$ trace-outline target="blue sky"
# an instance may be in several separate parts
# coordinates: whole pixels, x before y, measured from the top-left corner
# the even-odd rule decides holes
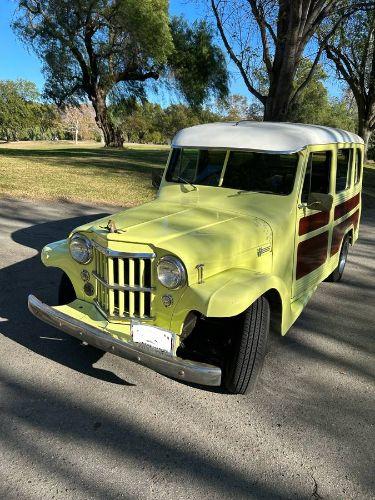
[[[35,82],[39,89],[42,90],[44,81],[42,73],[42,67],[40,62],[35,55],[24,46],[16,37],[10,28],[10,24],[16,4],[15,0],[0,0],[0,45],[1,49],[0,70],[0,80],[21,78]],[[194,2],[190,0],[170,0],[170,10],[172,15],[183,15],[191,22],[197,19],[204,17],[207,13],[206,7],[202,6],[203,2]],[[244,95],[251,99],[251,97],[240,77],[237,73],[233,64],[229,63],[229,68],[231,72],[231,92]],[[334,96],[340,95],[340,87],[335,80],[333,74],[330,79],[326,82],[330,94]],[[158,96],[152,95],[152,99],[157,100],[163,105],[167,105],[170,99],[164,93]]]

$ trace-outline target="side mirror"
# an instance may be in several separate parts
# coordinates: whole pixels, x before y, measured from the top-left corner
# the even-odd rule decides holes
[[[158,189],[160,186],[164,171],[164,169],[154,168],[152,171],[152,186]]]
[[[319,210],[326,212],[330,211],[332,207],[333,203],[333,197],[331,194],[315,193],[310,193],[307,204],[307,207],[312,209]]]

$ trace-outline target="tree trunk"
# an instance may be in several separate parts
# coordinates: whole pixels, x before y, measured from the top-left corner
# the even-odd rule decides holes
[[[113,124],[108,116],[105,95],[98,93],[90,98],[95,111],[95,119],[98,126],[103,132],[104,142],[106,147],[115,147],[119,148],[123,147],[123,139],[121,131],[116,128]]]
[[[369,142],[372,132],[369,122],[363,117],[359,113],[358,120],[358,132],[359,136],[364,140],[365,162],[367,159],[367,154]]]
[[[294,81],[296,71],[304,45],[299,39],[299,34],[301,19],[301,10],[297,8],[300,2],[291,3],[285,2],[280,8],[277,25],[277,42],[270,80],[269,90],[266,99],[264,111],[264,121],[286,121],[288,117],[289,106],[292,98]]]

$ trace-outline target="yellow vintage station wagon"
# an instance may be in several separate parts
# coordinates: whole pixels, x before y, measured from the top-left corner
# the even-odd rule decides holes
[[[59,292],[59,305],[52,307],[29,295],[29,310],[40,319],[87,343],[141,364],[165,375],[192,383],[223,387],[231,393],[244,393],[253,386],[261,369],[270,328],[284,335],[298,317],[319,283],[324,280],[337,282],[342,278],[349,247],[357,241],[361,207],[361,184],[364,146],[361,138],[349,132],[320,126],[278,123],[245,122],[198,125],[182,130],[175,136],[157,197],[154,201],[77,228],[66,239],[46,245],[41,252],[44,265],[58,267],[63,271]]]

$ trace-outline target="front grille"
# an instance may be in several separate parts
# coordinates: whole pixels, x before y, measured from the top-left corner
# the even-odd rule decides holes
[[[135,254],[112,251],[93,242],[94,262],[94,270],[93,275],[96,281],[96,294],[95,303],[98,309],[109,319],[119,320],[132,318],[145,319],[151,319],[152,273],[152,260],[155,254]]]

